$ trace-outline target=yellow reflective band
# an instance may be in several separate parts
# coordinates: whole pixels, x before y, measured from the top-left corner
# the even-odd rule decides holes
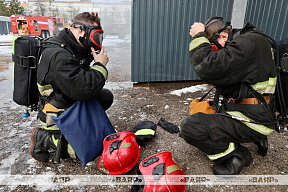
[[[274,78],[270,77],[269,76],[269,81],[268,85],[271,86],[276,86],[277,81],[277,77]]]
[[[240,112],[236,111],[229,111],[231,112],[226,112],[230,115],[236,117],[242,118],[248,121],[253,121],[253,120],[249,118]]]
[[[55,146],[57,147],[58,141],[59,140],[54,138],[56,137],[53,135],[52,136],[52,140]]]
[[[17,36],[13,38],[13,47],[15,47],[15,40],[21,36]],[[14,54],[15,53],[13,48],[12,53]]]
[[[190,50],[194,49],[200,45],[204,43],[206,43],[210,44],[209,40],[205,37],[198,37],[200,38],[193,39],[190,44],[189,47],[189,51],[192,51]]]
[[[170,165],[172,166],[168,166],[166,169],[168,175],[169,174],[175,171],[180,170],[181,170],[178,165]]]
[[[120,147],[120,149],[127,148],[131,146],[131,143],[122,143]]]
[[[97,65],[95,65],[91,67],[93,69],[99,71],[104,77],[106,81],[108,74],[108,73],[106,69],[101,66]]]
[[[135,134],[136,135],[155,135],[155,131],[151,129],[140,129],[142,130],[138,130]]]
[[[272,94],[275,93],[276,85],[277,81],[277,77],[269,77],[269,80],[267,81],[259,82],[253,85],[251,85],[252,88],[260,93],[268,93]]]
[[[225,156],[229,154],[235,150],[235,145],[232,141],[231,143],[230,141],[228,149],[224,152],[218,154],[212,155],[206,155],[208,156],[210,160],[215,160]]]
[[[14,74],[15,62],[13,62],[13,67],[12,71],[13,69],[12,77],[13,81],[12,82],[12,89],[14,92]],[[14,37],[13,40],[13,47],[12,52],[14,56],[15,51],[14,53],[15,44],[15,40],[21,36],[16,36],[18,37]]]
[[[239,120],[241,121],[241,122],[247,126],[255,131],[256,131],[262,134],[267,136],[268,135],[274,131],[274,130],[267,127],[263,125],[252,123],[244,121]],[[237,117],[243,118],[250,121],[254,121],[253,120],[247,117],[243,114],[239,112],[235,112],[235,111],[233,112],[227,112],[228,114],[232,116]]]
[[[75,152],[69,143],[68,144],[67,149],[70,157],[74,159],[78,159],[77,158],[75,154]]]
[[[263,125],[251,123],[245,122],[241,122],[243,123],[247,126],[256,131],[262,134],[267,136],[268,135],[274,131],[275,130],[270,129],[267,127],[266,127]]]
[[[39,122],[42,124],[42,128],[48,130],[60,130],[56,124],[52,126],[51,125],[48,129],[47,126],[47,124],[45,122],[41,121]]]
[[[52,89],[52,85],[51,84],[43,85],[43,86],[37,83],[38,89],[40,92],[43,91],[50,89]]]
[[[53,92],[53,88],[51,84],[48,84],[43,86],[37,83],[38,89],[41,95],[44,96],[48,96]]]
[[[262,90],[266,89],[267,85],[268,87],[268,82],[270,81],[266,81],[262,82],[259,82],[253,85],[250,86],[255,90]]]

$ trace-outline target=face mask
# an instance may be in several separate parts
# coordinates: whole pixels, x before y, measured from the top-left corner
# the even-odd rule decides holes
[[[88,50],[92,47],[94,48],[96,52],[100,52],[100,51],[102,47],[103,35],[104,31],[103,31],[101,26],[90,26],[90,25],[75,21],[74,21],[72,25],[72,27],[76,28],[80,28],[80,30],[84,30],[85,32],[85,36],[83,37],[79,37],[79,40],[84,47]],[[75,26],[75,25],[80,25],[76,27]]]

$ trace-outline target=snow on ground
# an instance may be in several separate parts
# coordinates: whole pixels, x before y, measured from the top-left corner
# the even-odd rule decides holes
[[[124,89],[131,88],[133,87],[133,83],[132,82],[128,82],[128,81],[126,82],[106,82],[105,87],[106,88],[112,90]]]
[[[7,55],[11,56],[12,52],[12,47],[11,45],[13,41],[14,36],[12,35],[0,35],[0,55]]]
[[[13,35],[0,35],[0,42],[12,42],[14,37]]]
[[[118,38],[120,37],[107,35],[103,40],[103,44],[104,48],[106,46],[112,46],[119,43],[127,42],[131,42],[131,38],[123,39]]]
[[[6,174],[10,175],[11,173],[11,168],[14,163],[15,163],[15,159],[17,159],[18,158],[20,153],[18,152],[13,151],[9,157],[8,155],[8,158],[1,160],[0,173],[0,175],[6,175]]]
[[[12,52],[12,46],[0,46],[0,55],[11,56]]]
[[[177,95],[177,96],[181,96],[182,93],[190,93],[188,92],[192,93],[200,91],[206,91],[207,89],[208,84],[200,84],[202,85],[198,85],[185,88],[177,90],[171,91],[170,94]]]

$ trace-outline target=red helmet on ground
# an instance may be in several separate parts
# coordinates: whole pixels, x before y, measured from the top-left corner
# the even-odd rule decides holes
[[[144,192],[158,191],[165,192],[184,192],[186,187],[186,180],[185,175],[183,171],[179,166],[172,158],[171,152],[163,152],[156,154],[145,159],[139,165],[141,173],[143,176],[145,181],[145,185],[143,191]],[[178,185],[174,184],[177,183]]]
[[[137,163],[139,159],[140,155],[140,150],[138,145],[136,141],[136,137],[134,133],[128,132],[117,132],[106,136],[103,142],[104,147],[102,155],[99,160],[97,164],[97,169],[103,172],[108,173],[112,175],[116,175],[123,174],[127,172],[133,168]]]

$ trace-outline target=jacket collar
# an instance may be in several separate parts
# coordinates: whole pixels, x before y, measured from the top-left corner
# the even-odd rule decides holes
[[[86,49],[84,47],[80,46],[72,32],[68,29],[66,28],[61,31],[60,32],[58,36],[61,40],[63,43],[64,41],[65,46],[69,47],[69,49],[73,51],[74,54],[82,58],[84,58],[86,54]]]

